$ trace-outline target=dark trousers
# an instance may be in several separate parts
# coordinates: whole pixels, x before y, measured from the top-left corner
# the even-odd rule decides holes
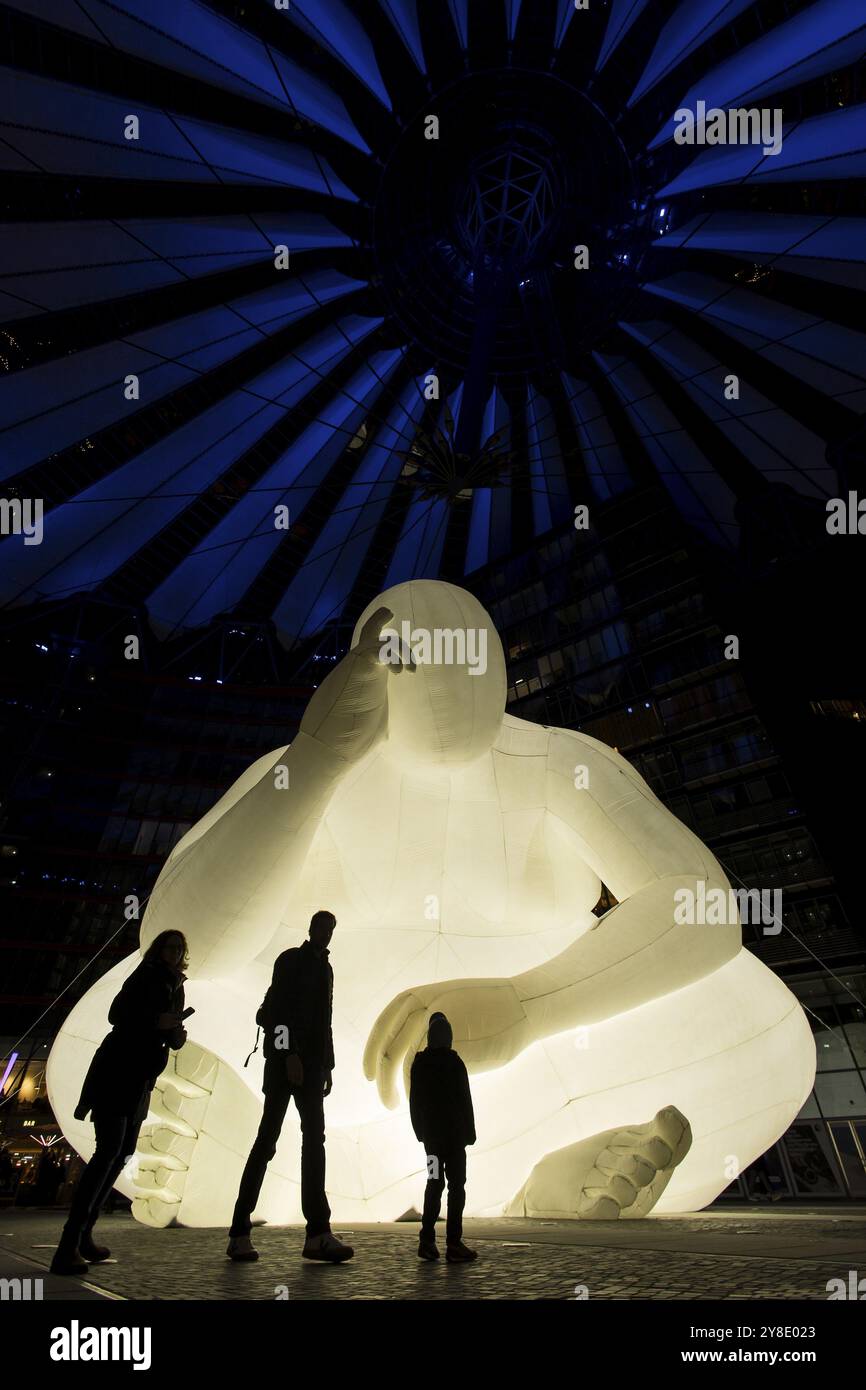
[[[61,1239],[63,1244],[73,1248],[89,1237],[102,1206],[112,1189],[127,1159],[134,1154],[140,1130],[146,1113],[146,1107],[133,1115],[105,1115],[93,1112],[96,1141],[96,1148],[81,1177],[74,1195]]]
[[[448,1244],[458,1244],[462,1238],[462,1219],[465,1202],[466,1158],[465,1147],[432,1146],[439,1149],[438,1153],[432,1152],[430,1146],[426,1145],[428,1179],[425,1191],[421,1231],[421,1239],[433,1241],[435,1237],[435,1225],[440,1213],[442,1195],[447,1181],[448,1192],[447,1205],[446,1238]]]
[[[308,1238],[330,1231],[330,1210],[325,1191],[324,1075],[321,1069],[306,1065],[303,1086],[293,1089],[278,1076],[270,1075],[266,1066],[264,1108],[258,1132],[242,1176],[230,1231],[230,1237],[249,1236],[251,1229],[251,1216],[257,1204],[268,1164],[274,1155],[290,1099],[294,1097],[300,1120],[302,1137],[301,1162],[301,1202]]]

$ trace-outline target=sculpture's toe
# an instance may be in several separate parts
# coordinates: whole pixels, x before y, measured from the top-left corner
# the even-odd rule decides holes
[[[218,1206],[224,1206],[234,1198],[243,1161],[260,1117],[260,1106],[234,1072],[214,1054],[189,1041],[170,1060],[152,1092],[150,1107],[151,1119],[142,1128],[133,1159],[123,1172],[133,1192],[132,1215],[143,1224],[162,1228],[176,1223],[201,1224],[213,1204],[213,1187],[218,1187]]]
[[[608,1131],[546,1155],[532,1170],[526,1183],[507,1209],[507,1213],[551,1218],[608,1219],[645,1216],[659,1199],[675,1169],[689,1151],[692,1138],[689,1123],[679,1110],[669,1106],[644,1125]]]
[[[583,1199],[577,1214],[583,1219],[644,1216],[653,1208],[676,1168],[691,1147],[692,1137],[688,1120],[674,1107],[666,1107],[645,1125],[618,1131],[598,1154],[584,1184]]]

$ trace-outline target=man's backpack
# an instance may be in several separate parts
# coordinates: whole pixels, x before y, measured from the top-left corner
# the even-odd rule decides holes
[[[265,996],[256,1014],[256,1023],[261,1028],[266,1029],[270,1026],[271,1018],[271,1008],[272,986],[269,986]]]
[[[257,1026],[256,1038],[254,1047],[244,1062],[244,1068],[248,1065],[250,1059],[258,1049],[260,1032],[263,1028],[266,1032],[271,1025],[271,1004],[272,986],[269,986],[265,996],[256,1014],[255,1019]]]

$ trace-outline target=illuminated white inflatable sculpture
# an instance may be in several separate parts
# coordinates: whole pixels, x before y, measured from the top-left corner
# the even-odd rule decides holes
[[[167,927],[183,930],[190,946],[188,1042],[161,1078],[137,1154],[121,1182],[139,1220],[152,1224],[227,1224],[261,1109],[261,1053],[243,1068],[275,955],[304,938],[312,912],[327,906],[339,919],[330,950],[335,974],[335,1075],[326,1109],[329,1200],[337,1220],[393,1219],[421,1201],[425,1159],[409,1125],[404,1081],[432,1010],[445,1011],[472,1079],[478,1138],[469,1158],[467,1212],[609,1217],[700,1209],[784,1132],[810,1093],[816,1060],[811,1032],[795,997],[741,942],[740,925],[681,925],[677,890],[730,886],[711,852],[662,805],[623,756],[579,732],[541,727],[507,715],[503,649],[489,617],[471,595],[446,583],[419,580],[386,591],[360,618],[350,652],[315,692],[294,742],[256,761],[176,846],[162,870],[142,923],[142,947]],[[107,1029],[107,1005],[140,958],[136,953],[102,978],[73,1010],[52,1050],[48,1071],[50,1098],[65,1134],[85,1157],[93,1150],[92,1128],[72,1116],[88,1061]],[[300,1221],[298,1123],[292,1107],[257,1212],[278,1224]],[[383,663],[383,606],[410,668]],[[604,882],[619,903],[599,920],[592,913]]]

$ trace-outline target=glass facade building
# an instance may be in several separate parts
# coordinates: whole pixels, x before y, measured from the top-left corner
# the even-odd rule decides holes
[[[770,1154],[732,1184],[725,1197],[743,1197],[762,1187],[767,1194],[796,1198],[862,1199],[866,1192],[866,1011],[861,1002],[866,976],[863,946],[824,848],[831,832],[819,801],[805,810],[795,764],[779,755],[746,660],[741,659],[719,610],[731,609],[709,553],[701,555],[663,490],[648,488],[596,507],[588,529],[564,528],[541,545],[485,570],[473,585],[502,634],[508,666],[508,711],[535,722],[577,729],[614,747],[634,764],[659,798],[714,851],[734,886],[779,894],[767,902],[782,904],[781,921],[743,924],[745,945],[783,978],[804,1006],[815,1032],[818,1072],[814,1090],[795,1125]],[[807,721],[859,720],[866,712],[859,698],[812,702],[797,714]]]

